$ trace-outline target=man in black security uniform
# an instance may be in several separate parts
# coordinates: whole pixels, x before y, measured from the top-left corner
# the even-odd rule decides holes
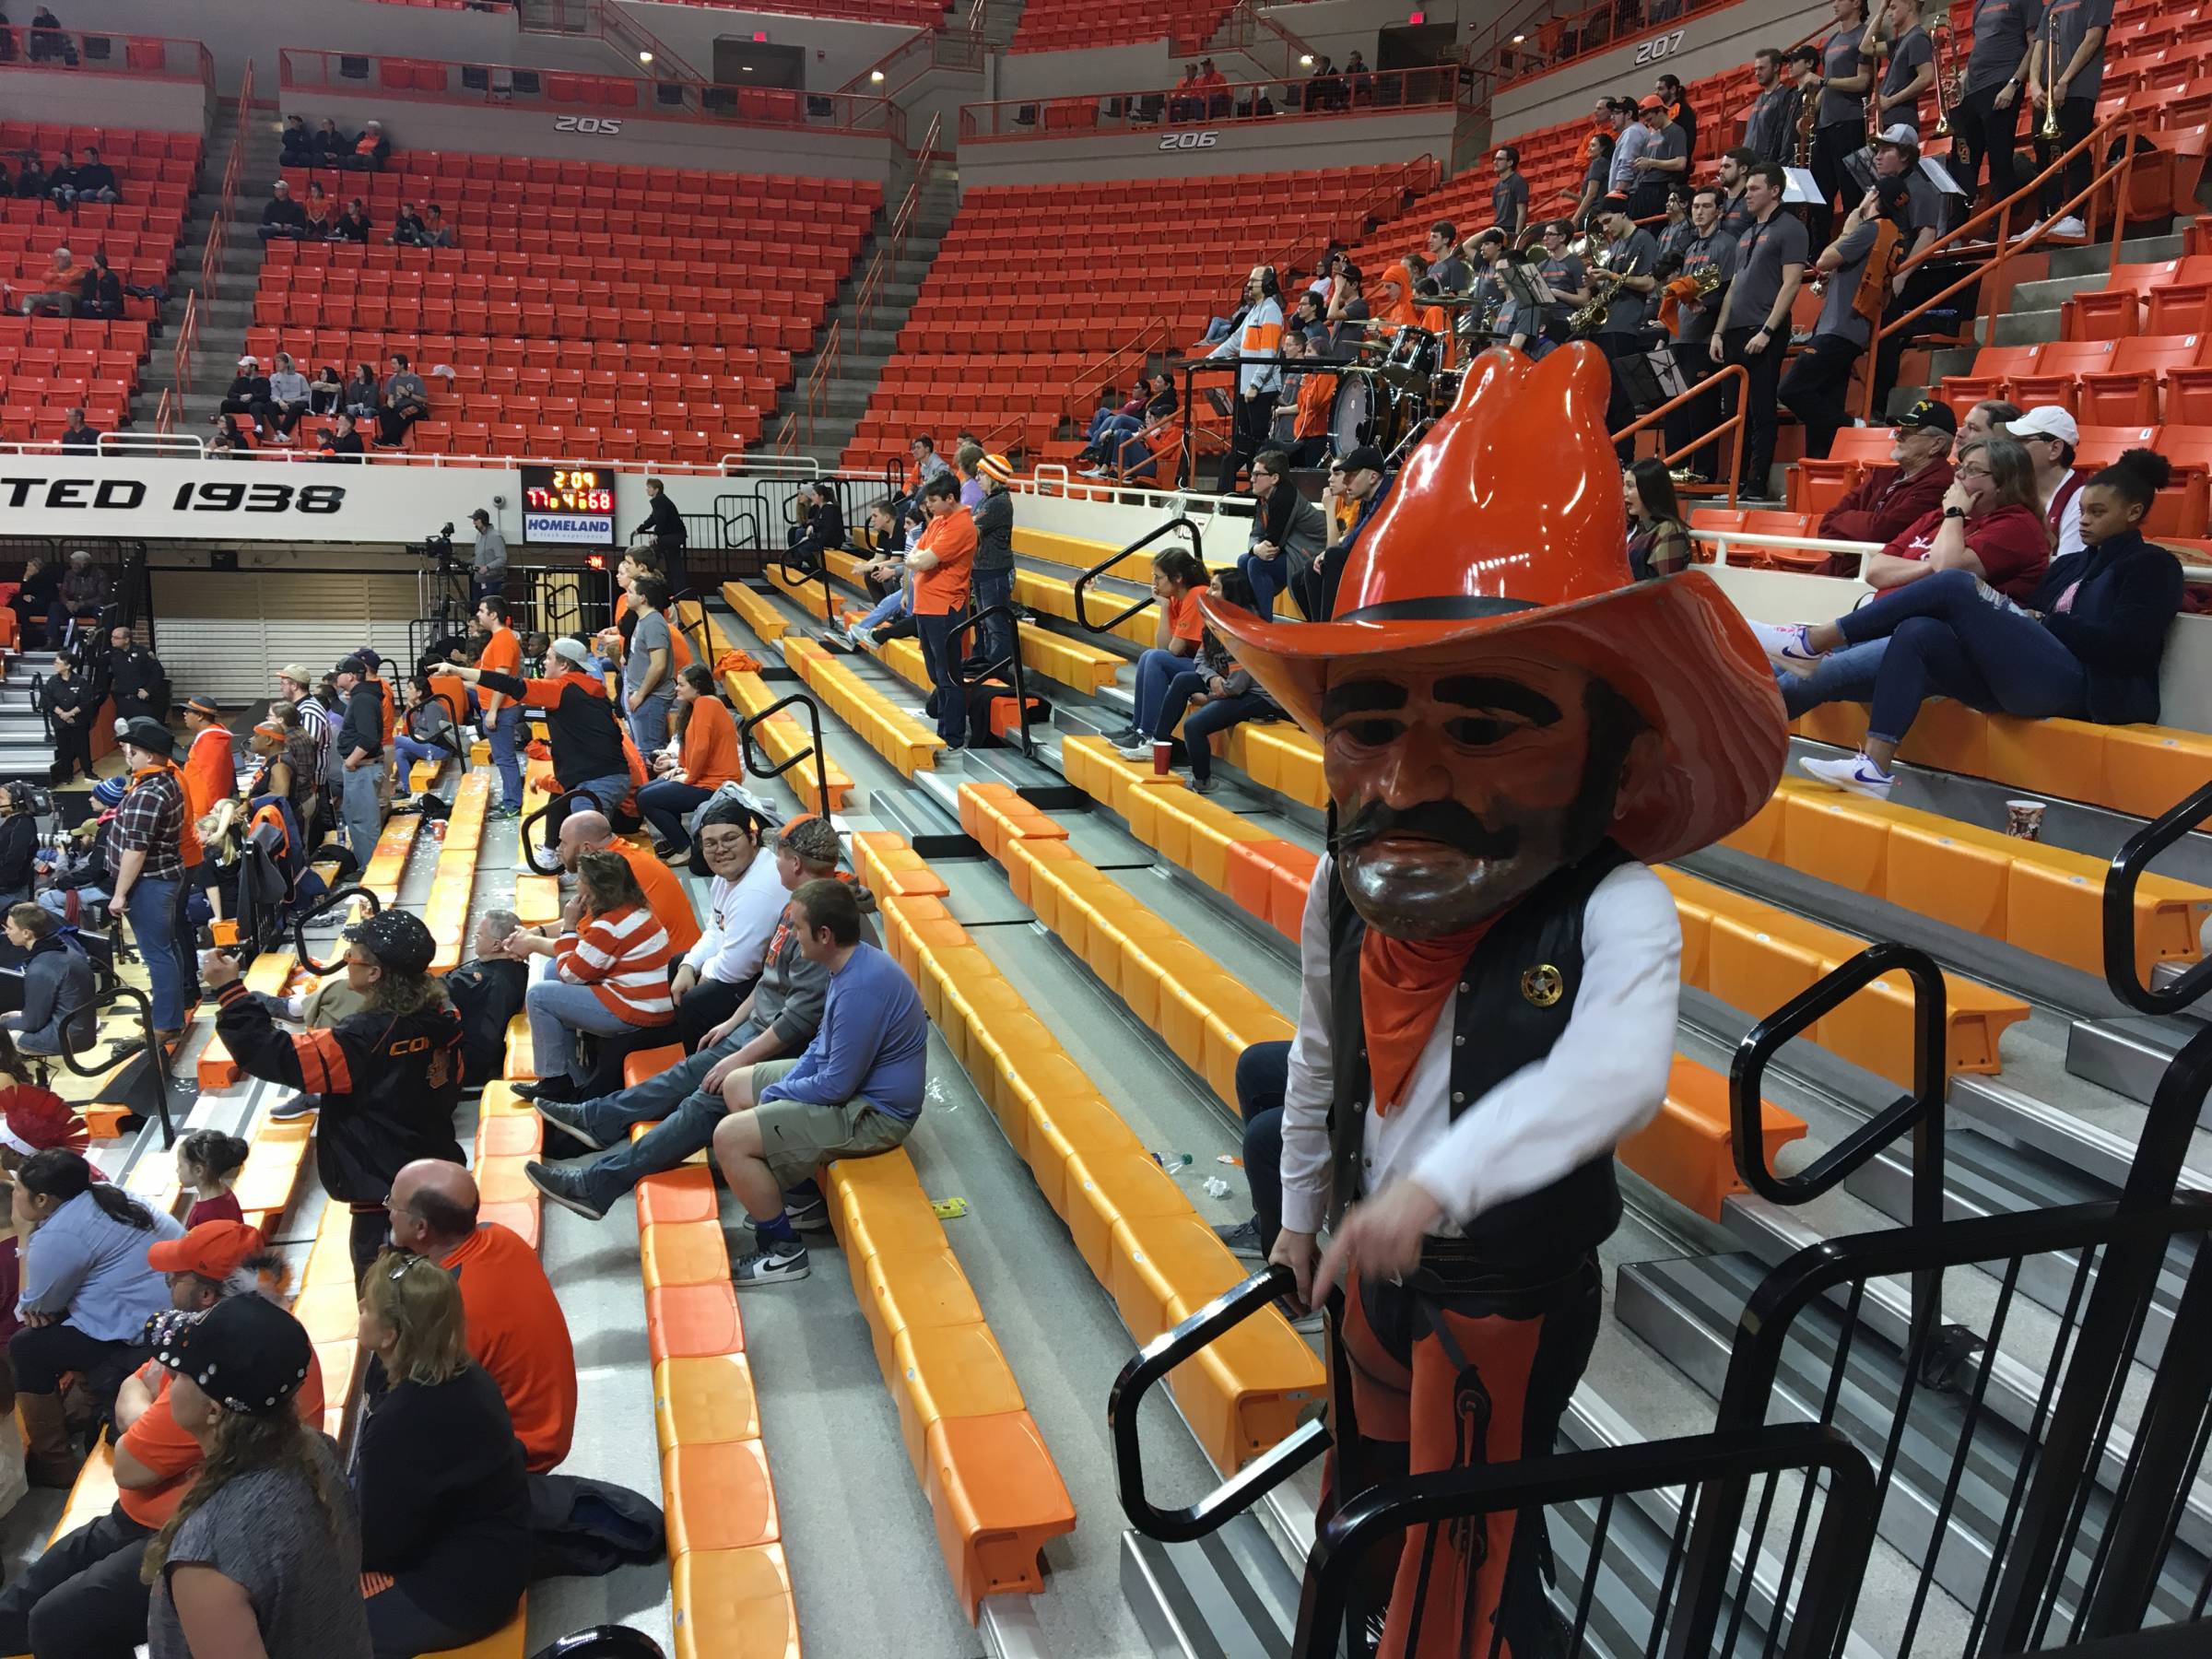
[[[367,1007],[330,1027],[288,1034],[276,1027],[268,1008],[246,990],[235,958],[213,953],[201,978],[218,1001],[217,1030],[243,1072],[321,1098],[315,1138],[318,1174],[329,1197],[352,1208],[351,1254],[358,1282],[389,1238],[385,1200],[400,1168],[420,1158],[465,1162],[451,1124],[463,1083],[462,1022],[429,971],[436,946],[428,926],[413,913],[386,909],[346,930],[345,969],[348,986],[367,999]]]
[[[1658,256],[1655,240],[1630,216],[1628,197],[1611,194],[1601,201],[1599,225],[1607,243],[1599,258],[1604,270],[1591,273],[1594,290],[1609,278],[1619,278],[1615,296],[1597,323],[1594,340],[1612,366],[1612,388],[1606,411],[1608,429],[1618,433],[1657,398],[1656,379],[1648,363],[1643,332],[1652,316],[1656,282],[1653,273]],[[1617,447],[1624,465],[1633,459],[1633,438],[1620,441]]]
[[[662,480],[656,477],[645,480],[650,511],[633,534],[633,543],[641,536],[659,551],[672,591],[681,592],[687,585],[684,568],[688,532],[682,517],[672,500],[666,494]]]
[[[76,673],[73,658],[65,653],[55,657],[53,671],[39,690],[43,707],[52,724],[55,755],[49,780],[56,785],[71,782],[80,769],[88,782],[94,777],[90,747],[90,725],[97,717],[97,685]]]
[[[108,687],[114,700],[114,717],[122,721],[143,717],[165,724],[170,703],[170,678],[164,666],[152,652],[136,643],[131,628],[119,624],[111,629],[107,668]]]
[[[1741,363],[1748,372],[1742,469],[1737,481],[1740,493],[1768,499],[1777,423],[1777,390],[1789,336],[1789,316],[1811,254],[1806,226],[1782,206],[1785,179],[1782,167],[1762,162],[1752,169],[1744,197],[1753,221],[1737,241],[1737,270],[1723,301],[1709,355],[1714,362]]]

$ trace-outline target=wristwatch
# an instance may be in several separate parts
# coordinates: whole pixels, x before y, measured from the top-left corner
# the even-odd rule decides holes
[[[1965,510],[1958,507],[1946,507],[1943,511],[1943,517],[1947,519],[1964,519],[1967,515]]]

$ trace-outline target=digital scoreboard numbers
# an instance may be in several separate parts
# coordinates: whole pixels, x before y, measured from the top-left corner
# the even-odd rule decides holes
[[[604,546],[615,541],[614,474],[605,467],[559,468],[526,465],[520,467],[525,542]]]

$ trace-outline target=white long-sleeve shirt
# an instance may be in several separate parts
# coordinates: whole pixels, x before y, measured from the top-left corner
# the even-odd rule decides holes
[[[1209,359],[1240,356],[1249,359],[1239,366],[1238,394],[1279,392],[1282,384],[1280,341],[1285,321],[1279,301],[1267,297],[1253,304],[1245,313],[1242,323],[1207,354]]]
[[[710,911],[699,940],[682,959],[698,980],[738,983],[758,977],[769,945],[789,899],[779,877],[775,856],[758,853],[735,884],[717,876],[710,888]]]
[[[1439,1233],[1455,1233],[1488,1209],[1547,1186],[1649,1123],[1664,1100],[1674,1053],[1679,991],[1681,934],[1673,896],[1648,866],[1631,862],[1609,873],[1593,890],[1584,912],[1583,979],[1565,1030],[1547,1055],[1525,1065],[1452,1118],[1449,1100],[1457,997],[1444,1006],[1411,1074],[1404,1100],[1387,1116],[1365,1115],[1363,1188],[1372,1194],[1400,1176],[1417,1181],[1446,1211]],[[1328,897],[1334,862],[1324,855],[1315,873],[1301,924],[1302,1003],[1288,1063],[1280,1164],[1283,1226],[1300,1232],[1318,1231],[1329,1207],[1331,1155],[1327,1120],[1334,1091]]]

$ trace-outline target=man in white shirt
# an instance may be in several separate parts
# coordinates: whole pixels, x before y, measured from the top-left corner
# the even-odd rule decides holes
[[[1749,820],[1772,792],[1787,746],[1783,711],[1755,641],[1712,579],[1696,571],[1658,582],[1630,582],[1604,410],[1608,371],[1596,347],[1578,343],[1535,364],[1488,353],[1350,554],[1330,621],[1272,625],[1210,596],[1201,606],[1217,637],[1320,745],[1337,828],[1311,888],[1301,935],[1302,995],[1282,1116],[1282,1227],[1270,1255],[1307,1304],[1343,1291],[1331,1327],[1350,1386],[1337,1400],[1330,1490],[1344,1501],[1382,1480],[1546,1454],[1594,1342],[1602,1304],[1597,1248],[1621,1217],[1613,1148],[1660,1109],[1673,1058],[1682,941],[1670,893],[1648,866],[1708,844]],[[1541,1530],[1506,1511],[1480,1524],[1408,1530],[1384,1615],[1380,1654],[1543,1650],[1549,1641]]]
[[[727,800],[710,806],[694,838],[692,870],[713,877],[700,939],[682,959],[671,983],[677,1003],[677,1027],[687,1053],[696,1049],[705,1033],[728,1018],[750,994],[759,975],[764,956],[789,899],[772,858],[761,858],[759,836],[766,820],[738,801]]]

